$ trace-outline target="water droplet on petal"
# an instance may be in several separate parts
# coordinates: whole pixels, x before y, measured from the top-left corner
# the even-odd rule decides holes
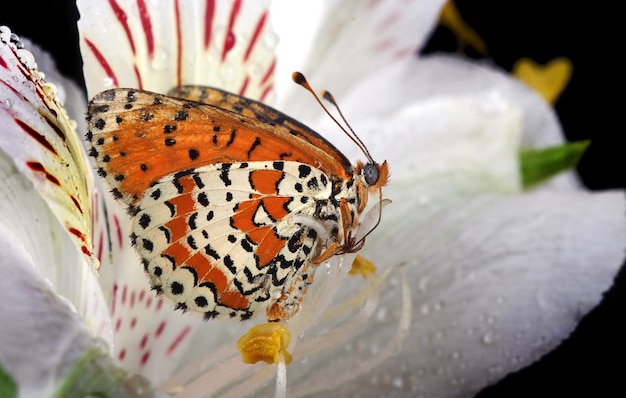
[[[114,85],[114,79],[111,77],[105,77],[102,82],[103,87],[106,88],[113,87]]]
[[[151,61],[151,65],[154,70],[163,70],[167,68],[170,58],[168,51],[161,47],[157,47],[154,51],[154,55]]]
[[[428,303],[424,303],[420,308],[420,312],[424,315],[428,315],[430,312],[430,307]]]
[[[419,279],[418,284],[418,289],[422,291],[425,291],[430,281],[430,278],[428,277],[423,277]]]
[[[278,44],[279,43],[279,39],[278,35],[274,32],[270,31],[265,34],[265,35],[263,39],[263,42],[266,47],[270,50],[274,49]]]
[[[485,344],[490,345],[494,343],[494,337],[492,333],[491,332],[487,332],[482,336],[481,341]]]

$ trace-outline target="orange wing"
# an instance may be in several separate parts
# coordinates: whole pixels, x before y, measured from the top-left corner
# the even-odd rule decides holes
[[[99,173],[106,177],[113,189],[113,194],[133,206],[152,183],[163,177],[179,171],[217,163],[286,160],[309,164],[327,174],[346,179],[352,175],[350,162],[331,144],[312,130],[283,114],[263,104],[217,90],[204,88],[210,98],[207,104],[134,89],[113,89],[97,94],[89,103],[87,120],[88,124],[87,138],[92,146],[90,153],[100,166]],[[189,88],[181,88],[180,93],[189,92]]]
[[[320,135],[305,125],[293,119],[281,112],[260,102],[256,101],[215,88],[204,86],[187,85],[174,88],[169,91],[168,95],[175,97],[208,104],[240,114],[261,122],[271,126],[279,126],[287,129],[290,133],[305,141],[311,145],[322,150],[334,158],[337,163],[342,165],[346,171],[352,170],[350,162],[335,146]]]

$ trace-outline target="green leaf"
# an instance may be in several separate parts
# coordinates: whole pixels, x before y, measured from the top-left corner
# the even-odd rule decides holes
[[[0,397],[13,398],[17,397],[17,386],[12,378],[0,364]]]
[[[566,143],[562,145],[540,149],[526,150],[521,151],[519,155],[521,171],[522,181],[524,189],[528,189],[546,181],[558,174],[568,170],[576,166],[580,158],[590,144],[589,140]]]

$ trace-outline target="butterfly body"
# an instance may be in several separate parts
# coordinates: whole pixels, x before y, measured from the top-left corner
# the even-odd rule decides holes
[[[353,235],[373,185],[368,183],[361,162],[354,169],[345,157],[322,137],[298,122],[260,103],[211,88],[182,87],[173,94],[190,100],[130,89],[112,89],[96,95],[90,103],[88,113],[88,139],[100,173],[111,186],[113,195],[127,205],[132,218],[131,238],[154,289],[173,300],[178,308],[202,314],[206,318],[223,317],[245,320],[264,310],[271,321],[287,320],[297,312],[318,262],[335,254],[356,250]]]

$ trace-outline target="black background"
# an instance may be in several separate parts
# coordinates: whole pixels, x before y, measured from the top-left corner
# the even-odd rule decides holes
[[[555,106],[567,138],[571,140],[592,139],[591,145],[581,160],[578,171],[584,184],[593,191],[626,186],[626,159],[623,142],[623,64],[620,59],[623,48],[623,32],[617,32],[619,11],[605,4],[556,0],[543,1],[455,0],[458,8],[467,24],[473,28],[486,43],[489,59],[508,71],[517,59],[526,57],[542,64],[562,55],[573,62],[572,79]],[[504,397],[534,397],[579,396],[612,397],[626,396],[626,348],[624,344],[626,304],[626,267],[622,267],[614,285],[606,294],[601,304],[583,318],[575,332],[556,349],[534,364],[510,376],[477,394],[481,398]],[[79,18],[73,0],[55,0],[28,6],[11,2],[3,6],[0,22],[22,36],[29,37],[53,54],[61,71],[82,84],[82,72],[75,21]],[[422,52],[459,52],[458,43],[453,32],[439,26]],[[467,57],[478,58],[479,54],[471,48],[462,48]]]

